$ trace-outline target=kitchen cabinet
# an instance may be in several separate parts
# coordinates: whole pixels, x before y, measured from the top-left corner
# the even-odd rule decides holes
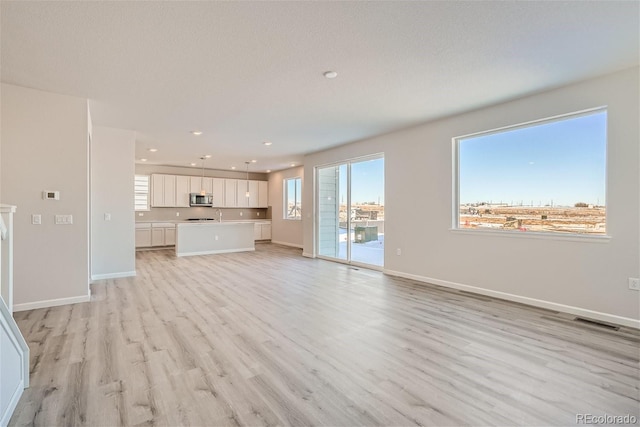
[[[165,238],[164,240],[165,232],[163,228],[152,228],[151,231],[151,246],[155,247],[158,246],[164,246]]]
[[[268,207],[268,182],[266,181],[258,181],[258,207],[264,208]]]
[[[236,207],[237,185],[237,180],[233,179],[225,179],[225,183],[224,206],[227,207]]]
[[[212,178],[212,187],[213,203],[213,207],[223,207],[225,201],[224,196],[225,184],[225,180],[221,178]]]
[[[135,228],[135,244],[136,248],[153,247],[170,246],[175,245],[176,235],[175,223],[136,223]]]
[[[164,246],[174,246],[176,241],[176,231],[175,227],[171,228],[164,228],[165,235],[164,236]]]
[[[213,178],[205,177],[204,178],[200,177],[195,177],[191,176],[193,177],[189,177],[190,189],[189,193],[200,193],[204,189],[205,193],[210,195],[213,191]]]
[[[190,177],[186,176],[176,176],[176,207],[189,207],[190,180]]]
[[[254,240],[271,240],[271,222],[255,222],[254,225]]]
[[[151,177],[151,207],[176,207],[176,176],[174,175],[153,174]]]
[[[136,224],[135,235],[135,248],[142,247],[147,247],[151,246],[151,229],[150,224]]]
[[[246,195],[248,188],[247,180],[242,180],[238,179],[237,182],[237,186],[236,207],[245,208],[249,207],[249,197],[246,197]]]
[[[258,192],[259,190],[259,186],[258,181],[249,180],[249,191],[248,206],[254,208],[259,207],[259,196]]]

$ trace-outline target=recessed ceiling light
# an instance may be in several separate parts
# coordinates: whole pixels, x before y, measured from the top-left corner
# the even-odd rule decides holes
[[[142,162],[146,162],[148,160],[146,158],[142,158],[140,159]]]
[[[155,148],[149,148],[148,151],[151,152],[156,152],[159,151]]]
[[[191,166],[196,166],[196,163],[190,163]]]
[[[198,136],[202,135],[202,133],[204,132],[195,130],[190,132],[193,133],[191,134]]]
[[[231,169],[234,170],[237,168],[234,166],[232,166]]]
[[[255,163],[258,161],[256,160],[251,160],[251,163]]]
[[[293,167],[297,164],[294,163],[291,163],[290,166]]]
[[[213,157],[210,155],[206,155],[203,157],[208,158],[206,159]]]
[[[263,143],[265,146],[269,146],[272,145],[272,142],[268,141],[264,141]]]
[[[270,173],[271,171],[272,170],[268,169],[267,168],[266,173]]]
[[[338,73],[334,71],[327,71],[323,73],[324,77],[328,79],[333,79],[337,77],[338,75]]]

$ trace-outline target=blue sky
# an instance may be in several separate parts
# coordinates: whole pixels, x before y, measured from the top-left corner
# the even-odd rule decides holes
[[[486,201],[531,205],[548,204],[571,206],[578,202],[605,205],[606,152],[606,112],[600,111],[592,114],[494,134],[463,139],[459,141],[460,187],[460,202],[464,204]]]
[[[384,158],[367,161],[352,163],[351,177],[352,185],[352,204],[356,204],[372,202],[384,204]],[[346,203],[346,166],[340,167],[340,174],[342,178],[340,181],[340,191],[341,203]]]

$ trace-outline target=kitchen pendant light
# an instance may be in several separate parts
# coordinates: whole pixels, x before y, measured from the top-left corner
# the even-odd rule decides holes
[[[248,170],[250,162],[247,161],[246,164],[246,176],[247,190],[245,195],[248,199],[250,197],[249,186],[249,179]]]
[[[201,186],[200,195],[204,196],[205,194],[206,196],[206,191],[204,187],[204,168],[205,164],[206,156],[202,156],[201,158],[202,160],[202,173]]]

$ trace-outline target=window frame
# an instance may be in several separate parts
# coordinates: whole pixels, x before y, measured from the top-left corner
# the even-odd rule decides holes
[[[608,114],[608,105],[603,105],[596,107],[557,115],[492,129],[458,136],[452,138],[452,204],[451,227],[449,231],[462,234],[500,236],[511,238],[528,238],[558,240],[565,240],[585,242],[608,242],[611,238],[608,221],[608,171],[609,167],[608,156],[609,148],[608,139],[608,115],[607,119],[607,131],[605,145],[605,194],[604,198],[605,214],[605,226],[606,234],[598,235],[594,234],[564,233],[549,231],[529,231],[525,232],[517,231],[486,229],[466,229],[460,227],[460,154],[459,145],[462,140],[475,137],[486,136],[566,120],[604,112]]]
[[[151,177],[150,175],[138,174],[134,174],[134,212],[145,212],[150,211],[150,197]],[[146,193],[140,191],[136,191],[136,181],[139,177],[146,177],[147,183],[147,189]],[[138,209],[136,202],[136,196],[141,194],[145,194],[146,196],[146,205],[145,209]]]
[[[302,220],[302,176],[295,176],[297,177],[285,178],[283,180],[283,219],[285,220],[298,221]],[[300,206],[300,214],[292,218],[288,216],[288,203],[289,201],[288,184],[289,181],[293,181],[297,184],[295,186],[294,193],[296,198],[294,204]],[[300,199],[301,200],[297,200],[298,189],[299,187]]]

